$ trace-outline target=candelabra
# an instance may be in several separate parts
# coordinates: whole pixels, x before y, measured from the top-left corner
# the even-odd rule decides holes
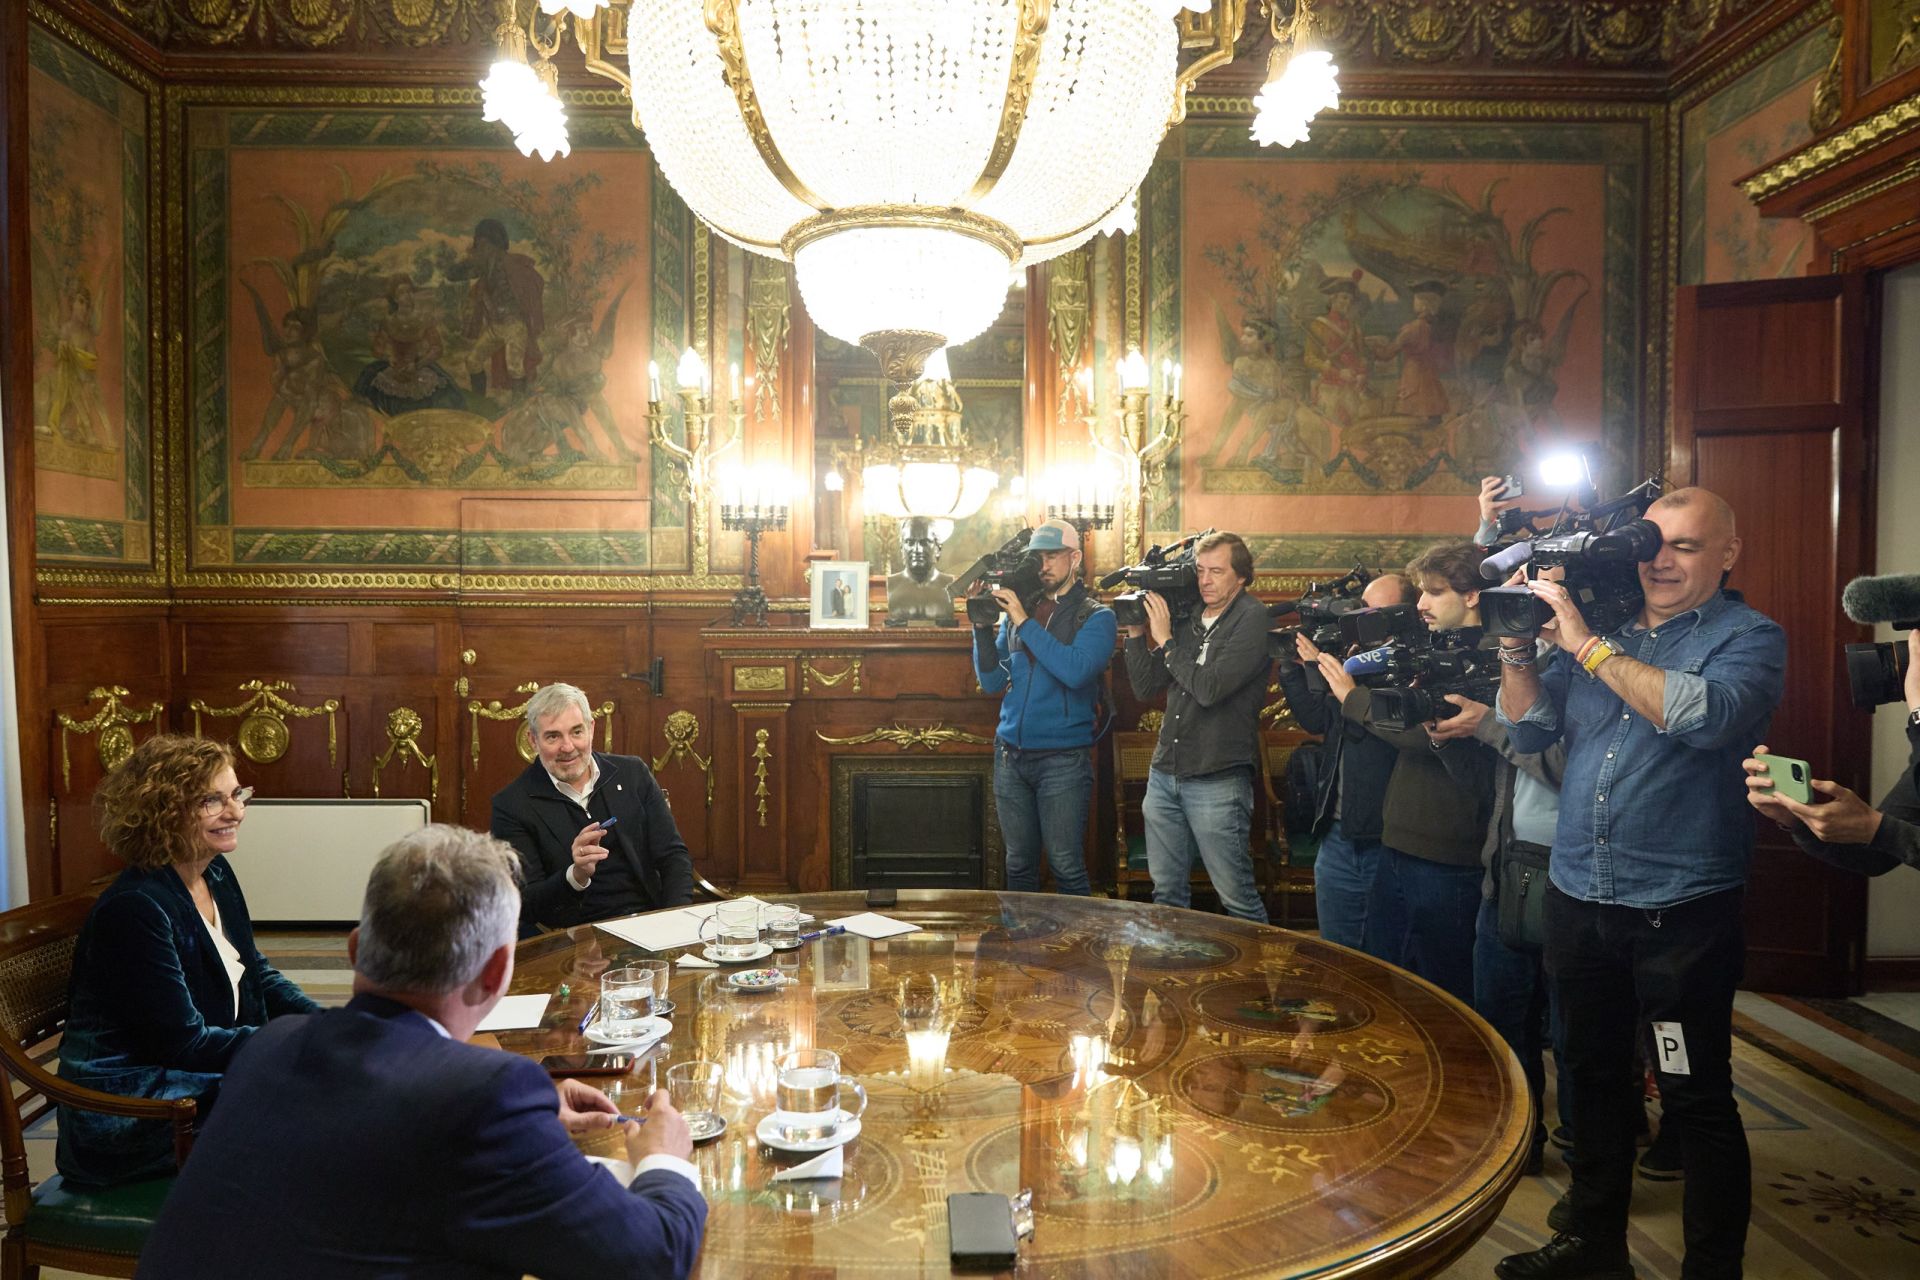
[[[786,530],[792,505],[792,477],[779,467],[762,467],[745,470],[730,470],[720,476],[720,516],[722,528],[747,534],[748,556],[743,584],[732,600],[732,617],[735,625],[767,626],[768,601],[759,581],[758,565],[760,539],[765,532]]]
[[[1149,492],[1164,485],[1166,464],[1173,449],[1181,439],[1186,415],[1181,394],[1182,365],[1163,360],[1160,391],[1152,391],[1148,364],[1137,349],[1119,362],[1118,375],[1121,399],[1110,438],[1104,438],[1096,415],[1090,411],[1084,420],[1093,446],[1100,456],[1109,459],[1119,468],[1123,502],[1122,553],[1125,563],[1138,564],[1145,550]],[[1082,371],[1083,403],[1092,404],[1090,371]]]
[[[676,369],[677,394],[684,439],[676,439],[670,428],[676,415],[663,402],[658,365],[650,362],[647,418],[651,443],[667,452],[682,471],[690,525],[693,533],[695,572],[706,572],[709,490],[717,459],[739,445],[743,437],[744,417],[739,366],[730,367],[729,398],[717,404],[707,366],[690,346],[683,352]],[[715,437],[715,418],[722,418],[731,432],[724,441]]]
[[[1043,476],[1041,486],[1047,517],[1070,523],[1079,534],[1085,570],[1091,576],[1093,561],[1088,537],[1091,531],[1113,528],[1117,515],[1120,479],[1113,464],[1103,459],[1100,464],[1053,467]]]

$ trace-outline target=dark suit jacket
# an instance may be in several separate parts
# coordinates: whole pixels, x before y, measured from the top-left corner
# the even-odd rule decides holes
[[[560,793],[537,758],[518,778],[494,796],[490,832],[518,850],[523,868],[522,923],[562,927],[586,922],[585,894],[566,881],[573,838],[591,821],[578,805]],[[609,810],[618,821],[603,842],[611,857],[626,859],[653,908],[683,905],[692,900],[693,871],[689,852],[678,831],[665,796],[645,763],[636,757],[595,753]]]
[[[226,1078],[221,1102],[177,1181],[143,1252],[138,1276],[161,1280],[407,1277],[411,1280],[515,1280],[529,1272],[548,1280],[686,1276],[698,1257],[707,1209],[703,1197],[679,1173],[657,1169],[638,1176],[629,1190],[581,1155],[557,1118],[557,1093],[545,1072],[529,1058],[448,1040],[423,1016],[385,998],[362,994],[343,1009],[274,1023],[254,1038]]]
[[[319,1006],[274,968],[257,949],[245,900],[227,859],[216,856],[204,873],[225,933],[245,963],[236,1010],[232,983],[184,882],[173,868],[125,870],[95,903],[77,940],[69,991],[70,1013],[61,1048],[59,1075],[80,1085],[120,1095],[147,1098],[197,1097],[207,1102],[236,1049],[271,1017],[317,1011]],[[62,1110],[56,1158],[61,1174],[73,1181],[102,1186],[173,1171],[172,1133],[168,1124]]]

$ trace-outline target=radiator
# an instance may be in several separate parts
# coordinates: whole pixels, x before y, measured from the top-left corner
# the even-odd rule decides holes
[[[262,799],[249,804],[239,835],[238,849],[231,858],[254,922],[357,922],[368,875],[386,846],[431,821],[427,799]]]

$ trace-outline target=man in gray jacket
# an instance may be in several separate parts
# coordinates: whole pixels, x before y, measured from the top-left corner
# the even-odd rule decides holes
[[[1249,843],[1255,768],[1260,755],[1258,724],[1271,663],[1267,646],[1268,611],[1245,591],[1255,577],[1251,552],[1236,533],[1213,533],[1195,545],[1195,565],[1202,608],[1176,626],[1165,599],[1152,592],[1145,594],[1146,625],[1129,625],[1125,650],[1129,678],[1135,694],[1144,701],[1165,690],[1168,705],[1151,766],[1142,813],[1155,903],[1183,907],[1190,905],[1190,872],[1197,853],[1226,912],[1241,918],[1267,924],[1266,908],[1253,873]]]

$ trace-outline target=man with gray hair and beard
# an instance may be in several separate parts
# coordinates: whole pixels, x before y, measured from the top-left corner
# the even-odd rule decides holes
[[[519,852],[523,876],[522,934],[529,936],[545,927],[562,927],[690,903],[695,879],[691,859],[661,788],[641,758],[593,751],[593,712],[586,693],[570,684],[554,683],[537,690],[526,706],[526,725],[537,755],[532,764],[492,799],[491,832]]]
[[[370,877],[359,925],[348,938],[355,994],[346,1008],[276,1020],[239,1053],[223,1082],[222,1098],[170,1194],[144,1251],[138,1275],[156,1280],[396,1276],[446,1280],[687,1275],[698,1258],[706,1216],[686,1123],[661,1091],[653,1095],[644,1121],[622,1117],[606,1095],[574,1079],[555,1083],[529,1058],[465,1043],[508,988],[514,966],[517,858],[507,845],[479,833],[434,824],[389,846]],[[636,1173],[628,1188],[584,1157],[567,1133],[619,1124]]]

